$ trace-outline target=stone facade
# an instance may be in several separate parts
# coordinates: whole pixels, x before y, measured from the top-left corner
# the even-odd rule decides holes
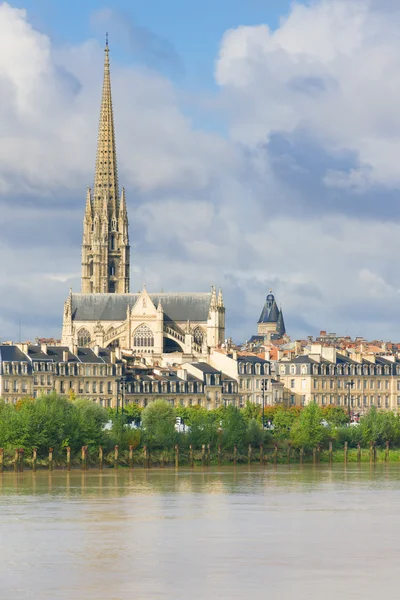
[[[210,409],[218,407],[224,401],[239,406],[238,385],[236,381],[205,363],[187,364],[178,369],[172,368],[154,367],[143,359],[139,360],[132,356],[124,357],[119,349],[77,347],[70,349],[64,346],[55,346],[19,344],[14,346],[10,345],[0,345],[0,398],[9,403],[29,397],[35,398],[41,395],[53,392],[70,397],[85,397],[105,407],[115,407],[134,403],[142,407],[157,399],[165,399],[174,406],[189,406],[198,405]]]
[[[305,406],[312,401],[322,406],[337,406],[348,407],[349,395],[352,412],[359,413],[366,412],[372,405],[380,409],[400,410],[400,360],[394,356],[352,355],[351,357],[343,353],[338,352],[335,348],[321,347],[312,349],[310,354],[299,356],[290,360],[282,360],[277,363],[277,367],[280,379],[284,385],[285,404]]]

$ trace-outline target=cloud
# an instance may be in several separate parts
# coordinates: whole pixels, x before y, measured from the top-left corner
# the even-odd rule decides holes
[[[292,133],[299,129],[305,129],[329,152],[349,150],[357,153],[359,166],[348,174],[346,185],[366,187],[376,184],[389,187],[400,187],[400,173],[396,159],[399,148],[400,121],[398,117],[398,107],[400,99],[400,60],[398,34],[400,10],[387,12],[379,10],[379,4],[365,0],[322,0],[305,6],[296,2],[277,30],[272,31],[265,25],[240,27],[225,32],[215,69],[216,78],[234,115],[230,131],[234,138],[251,146],[268,141],[274,132]],[[325,184],[337,185],[337,178],[325,178]],[[347,177],[344,172],[339,179],[342,188]],[[359,169],[360,175],[357,182],[356,173]]]
[[[145,282],[149,290],[201,291],[222,284],[227,308],[227,334],[240,341],[253,335],[267,290],[271,287],[284,311],[287,328],[293,337],[304,337],[325,329],[377,338],[400,339],[400,325],[396,319],[400,276],[396,260],[400,230],[398,214],[398,177],[400,44],[396,36],[400,17],[394,6],[383,9],[376,2],[321,0],[306,7],[296,3],[275,32],[264,25],[232,29],[224,35],[214,69],[220,90],[212,97],[204,95],[204,115],[223,116],[229,128],[226,136],[193,126],[186,96],[166,75],[163,64],[149,61],[153,40],[148,38],[149,49],[137,51],[134,65],[120,65],[111,52],[113,96],[116,124],[120,182],[127,190],[132,252],[131,290],[137,291]],[[0,25],[5,34],[0,39],[0,89],[3,110],[0,114],[0,253],[0,328],[3,338],[15,337],[21,320],[23,337],[60,336],[63,301],[70,285],[79,290],[81,230],[86,187],[93,179],[103,56],[102,48],[92,39],[78,45],[57,46],[30,25],[25,11],[0,4]],[[196,112],[200,111],[202,101],[196,100]]]

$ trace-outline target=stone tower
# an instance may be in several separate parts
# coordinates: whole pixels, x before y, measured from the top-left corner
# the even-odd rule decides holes
[[[104,75],[98,136],[96,163],[93,192],[88,187],[83,228],[82,257],[82,280],[81,289],[82,293],[129,293],[130,263],[130,253],[127,210],[125,196],[125,190],[119,195],[116,148],[111,89],[108,39],[106,39],[104,66]]]

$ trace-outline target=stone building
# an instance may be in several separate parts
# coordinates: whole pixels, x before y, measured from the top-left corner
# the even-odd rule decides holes
[[[207,293],[148,293],[145,286],[140,293],[130,293],[130,250],[127,207],[124,188],[119,193],[116,146],[110,75],[109,48],[106,42],[104,68],[104,78],[101,103],[94,184],[93,191],[88,188],[83,226],[82,253],[82,278],[81,293],[70,293],[64,305],[62,336],[62,344],[69,347],[74,344],[80,346],[120,347],[133,349],[137,355],[150,356],[158,363],[164,354],[177,353],[177,361],[195,360],[206,356],[209,348],[215,348],[222,344],[225,338],[225,309],[221,289],[218,294],[214,286]]]
[[[239,402],[239,406],[244,406],[249,402],[261,405],[264,397],[264,402],[265,406],[279,404],[283,402],[283,387],[281,383],[274,378],[271,369],[271,363],[265,360],[258,355],[246,352],[226,351],[223,349],[217,349],[210,352],[210,364],[219,369],[238,382]]]
[[[313,346],[309,354],[278,362],[278,369],[279,377],[284,386],[285,402],[290,405],[306,405],[312,401],[322,406],[337,406],[348,407],[349,395],[352,412],[362,413],[374,406],[380,409],[400,410],[400,360],[393,355],[387,356],[381,356],[354,354],[350,356],[345,353],[339,352],[333,347]]]
[[[71,349],[64,346],[55,346],[20,344],[16,345],[0,345],[0,396],[6,403],[14,403],[26,397],[36,398],[41,395],[53,392],[73,398],[78,397],[85,397],[105,407],[114,407],[135,403],[142,407],[157,399],[165,399],[174,406],[189,406],[198,405],[210,409],[217,408],[223,401],[237,405],[239,401],[237,382],[228,376],[204,363],[188,364],[178,368],[165,368],[148,364],[146,360],[123,355],[121,349],[76,347]]]

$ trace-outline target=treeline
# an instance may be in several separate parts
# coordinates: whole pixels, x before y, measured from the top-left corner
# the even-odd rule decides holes
[[[135,405],[128,405],[123,412],[103,408],[87,399],[71,399],[51,393],[35,400],[28,398],[11,405],[0,401],[0,447],[11,462],[15,449],[22,450],[25,458],[34,455],[45,461],[50,449],[56,465],[64,465],[67,449],[76,464],[81,460],[82,448],[86,448],[89,463],[96,464],[100,451],[106,463],[114,464],[117,446],[118,461],[134,461],[142,465],[151,456],[154,464],[173,464],[178,452],[183,464],[197,461],[228,460],[247,461],[250,456],[256,460],[269,453],[277,458],[278,448],[285,457],[288,449],[293,455],[310,456],[328,449],[361,448],[400,448],[400,418],[396,413],[380,411],[373,408],[361,419],[358,426],[349,426],[347,412],[340,407],[322,408],[313,403],[304,408],[265,407],[264,422],[269,428],[262,428],[262,407],[251,404],[242,409],[229,406],[209,411],[200,407],[174,407],[166,401],[158,400],[141,409]],[[186,432],[176,430],[177,416],[186,425]],[[105,427],[111,420],[111,427]]]

